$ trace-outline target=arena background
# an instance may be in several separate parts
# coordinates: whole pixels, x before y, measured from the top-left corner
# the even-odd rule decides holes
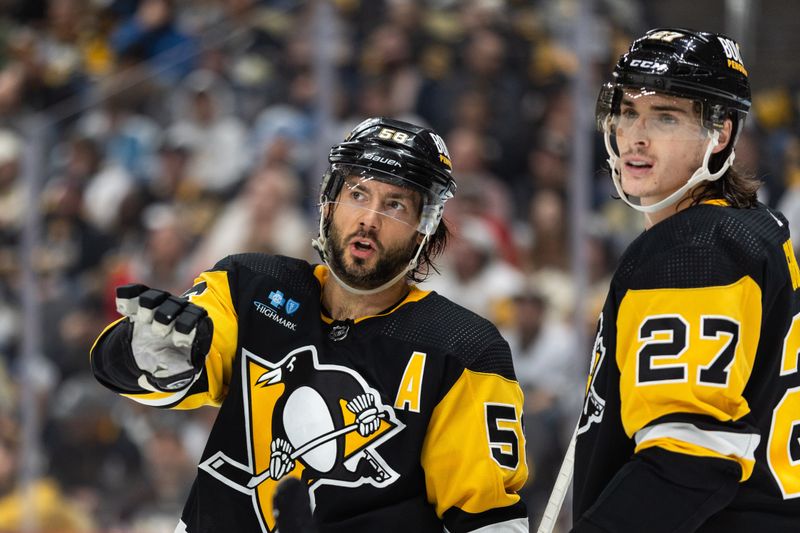
[[[763,179],[762,201],[785,212],[795,235],[800,235],[800,94],[798,62],[800,3],[777,0],[648,0],[352,0],[295,2],[283,0],[0,0],[0,531],[172,533],[216,411],[165,412],[144,408],[102,389],[89,374],[88,351],[100,330],[114,318],[113,287],[134,280],[178,293],[189,287],[195,274],[231,252],[260,251],[316,259],[309,243],[316,230],[316,194],[328,147],[365,116],[384,115],[426,123],[446,137],[460,190],[445,212],[456,236],[438,274],[423,284],[494,320],[513,347],[519,380],[526,391],[526,430],[533,477],[525,491],[535,529],[580,406],[596,317],[618,254],[642,228],[641,218],[613,198],[600,139],[593,129],[594,99],[602,79],[633,37],[654,26],[678,26],[726,32],[740,42],[754,90],[753,111],[737,149],[737,165]],[[566,509],[560,527],[571,523]]]

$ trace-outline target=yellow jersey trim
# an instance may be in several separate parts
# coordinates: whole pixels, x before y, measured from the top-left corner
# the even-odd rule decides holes
[[[740,482],[744,482],[751,477],[755,464],[754,460],[747,458],[724,455],[695,444],[669,438],[661,438],[646,441],[636,447],[634,452],[636,453],[649,448],[658,447],[672,452],[699,457],[719,458],[736,462],[740,465],[742,472]]]
[[[705,200],[701,202],[701,205],[712,205],[717,206],[730,207],[730,203],[727,200],[723,199],[708,199],[710,200]]]
[[[785,255],[792,284],[793,290],[800,288],[800,271],[794,251],[792,240],[788,239],[783,243],[782,247]]]
[[[733,460],[740,464],[742,471],[741,481],[745,481],[751,476],[755,462],[755,451],[759,446],[761,438],[757,432],[747,433],[726,431],[722,428],[718,429],[702,429],[690,423],[682,422],[666,422],[644,428],[634,436],[637,444],[636,452],[653,447],[658,447],[674,452],[697,456],[719,458]]]
[[[410,291],[404,299],[386,312],[374,315],[368,315],[356,318],[353,322],[358,323],[364,320],[371,318],[386,316],[394,312],[401,307],[406,304],[418,301],[429,295],[431,291],[425,291],[420,289],[415,285],[409,285]],[[329,276],[329,269],[324,265],[320,264],[315,266],[314,271],[314,275],[322,288],[328,282]],[[335,322],[332,318],[327,316],[321,312],[321,319],[328,324]]]

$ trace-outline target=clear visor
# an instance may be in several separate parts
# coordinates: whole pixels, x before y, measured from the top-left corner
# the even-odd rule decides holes
[[[717,180],[723,174],[732,161],[733,153],[719,171],[711,173],[708,166],[713,150],[719,143],[720,131],[714,126],[707,126],[703,124],[716,124],[711,120],[705,120],[704,110],[711,118],[713,107],[703,108],[703,104],[690,98],[679,97],[639,87],[622,87],[606,84],[599,95],[596,118],[604,136],[612,180],[619,195],[627,204],[642,212],[653,213],[672,205],[700,182]],[[696,153],[699,164],[686,182],[667,196],[646,205],[632,203],[623,185],[625,174],[635,177],[637,172],[647,172],[654,164],[652,146],[666,147],[668,154],[683,154],[688,162]],[[663,152],[659,150],[655,154],[655,164]]]
[[[628,147],[646,140],[657,140],[661,142],[671,142],[702,141],[709,138],[709,130],[702,125],[703,108],[700,102],[686,98],[682,98],[654,91],[650,89],[625,87],[622,92],[619,104],[607,110],[604,116],[599,116],[603,130],[611,136],[611,140],[618,154],[621,146]]]
[[[380,217],[385,221],[409,226],[424,234],[432,234],[439,222],[443,206],[431,192],[402,177],[363,167],[335,165],[332,171],[335,178],[341,177],[343,181],[338,194],[330,203],[340,208]]]

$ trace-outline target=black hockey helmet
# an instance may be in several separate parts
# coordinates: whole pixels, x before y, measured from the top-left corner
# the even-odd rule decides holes
[[[747,71],[743,64],[738,44],[726,35],[685,29],[661,28],[648,31],[645,35],[633,42],[628,52],[621,56],[614,69],[611,81],[603,86],[598,99],[596,113],[598,128],[602,130],[607,117],[612,114],[618,114],[624,87],[643,88],[678,97],[691,99],[700,103],[702,108],[702,125],[709,130],[722,129],[725,119],[730,118],[733,126],[731,140],[725,150],[715,156],[717,168],[727,159],[733,148],[751,106],[751,94]]]
[[[353,173],[368,173],[381,180],[412,187],[423,194],[423,219],[428,215],[435,215],[433,228],[422,228],[433,232],[438,224],[444,204],[454,193],[456,185],[452,175],[452,165],[447,147],[441,137],[431,129],[388,118],[371,118],[362,122],[353,129],[344,141],[332,147],[329,156],[330,167],[323,180],[321,192],[322,203],[335,201],[347,176]]]
[[[454,195],[456,187],[452,174],[452,165],[447,148],[442,138],[431,129],[388,118],[370,118],[357,125],[342,142],[332,146],[329,156],[330,165],[323,178],[320,196],[319,235],[311,242],[318,251],[323,262],[329,265],[330,251],[327,237],[332,211],[325,207],[337,202],[344,184],[348,178],[382,181],[418,192],[421,199],[419,217],[416,230],[423,236],[406,267],[393,278],[376,287],[367,289],[354,287],[344,281],[332,266],[329,272],[348,290],[357,294],[370,294],[383,290],[407,275],[413,279],[420,261],[430,263],[427,250],[429,244],[440,240],[446,231],[439,231],[445,202]]]

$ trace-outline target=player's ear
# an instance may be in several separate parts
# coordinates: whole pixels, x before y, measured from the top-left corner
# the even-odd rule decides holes
[[[726,148],[731,139],[732,127],[732,123],[731,119],[725,119],[723,127],[719,132],[719,136],[718,143],[711,152],[713,153],[718,153]]]

